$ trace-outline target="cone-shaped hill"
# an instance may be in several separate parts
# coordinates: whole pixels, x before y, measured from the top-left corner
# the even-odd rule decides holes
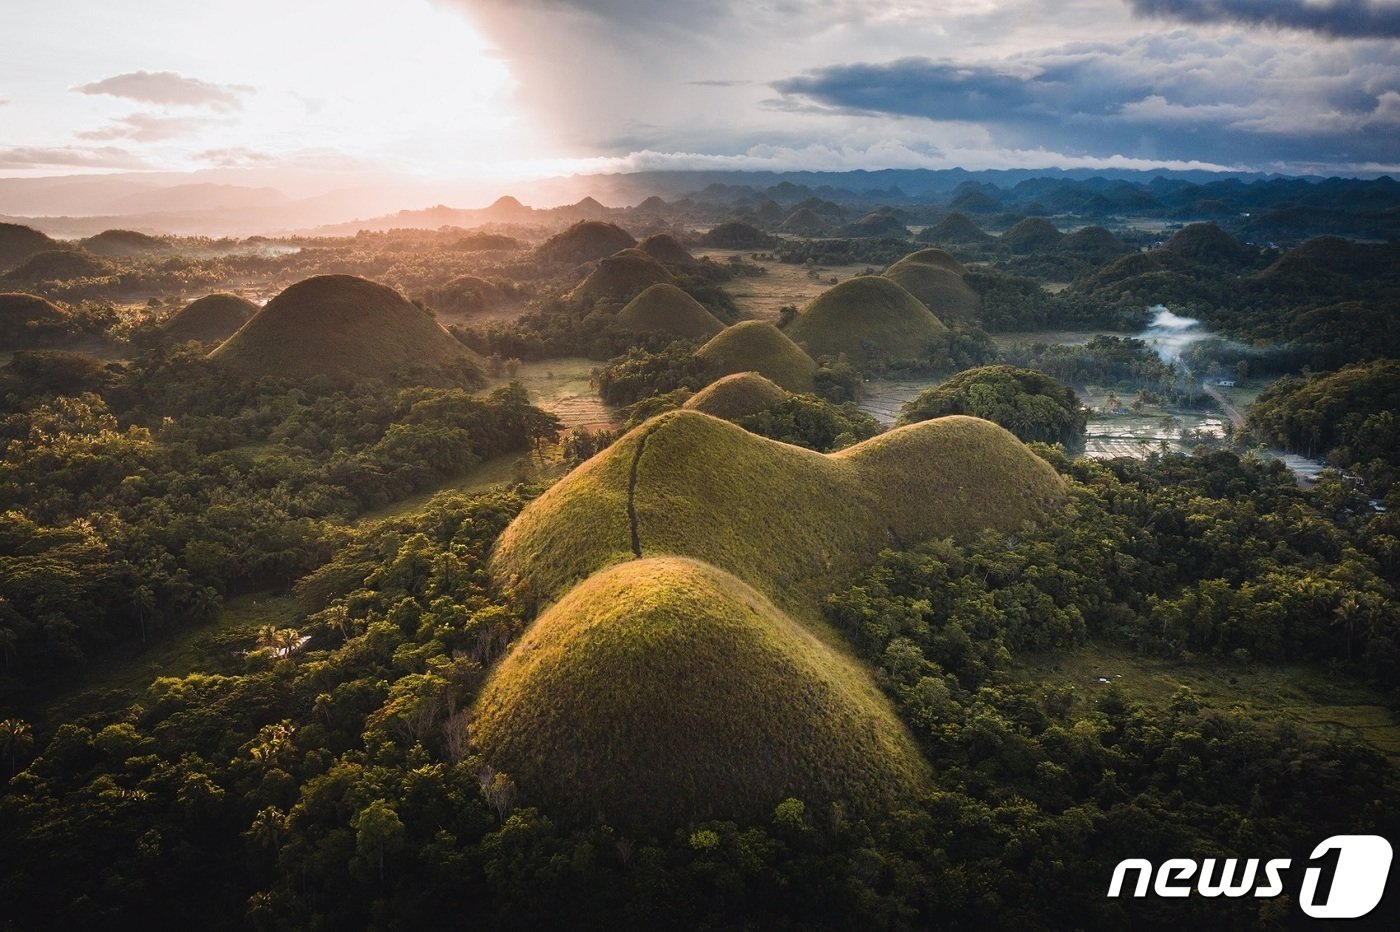
[[[59,248],[31,254],[3,277],[12,281],[32,283],[48,281],[62,281],[108,275],[113,267],[105,261],[78,249]]]
[[[1188,225],[1172,235],[1162,247],[1166,251],[1199,263],[1220,265],[1245,266],[1252,264],[1259,257],[1257,251],[1212,223],[1197,223]]]
[[[0,293],[0,351],[8,351],[59,346],[66,342],[74,335],[75,329],[68,314],[42,297],[24,293]]]
[[[1028,217],[1017,222],[1001,236],[999,242],[1002,247],[1015,254],[1022,255],[1035,252],[1053,250],[1058,246],[1064,234],[1048,220],[1038,217]]]
[[[910,424],[829,456],[760,437],[722,420],[689,409],[656,416],[583,464],[529,505],[505,531],[492,558],[492,571],[501,582],[517,584],[530,602],[552,600],[599,569],[640,556],[690,555],[733,573],[803,619],[817,618],[820,599],[843,584],[893,542],[912,542],[946,536],[967,537],[987,528],[1009,531],[1039,517],[1063,496],[1064,486],[1056,472],[1005,429],[981,419],[957,416]]]
[[[827,223],[820,215],[810,208],[802,208],[793,212],[779,225],[778,230],[782,232],[796,235],[809,236],[821,235],[826,233],[828,229]]]
[[[813,359],[773,324],[765,321],[744,321],[726,328],[697,350],[696,355],[709,364],[717,375],[753,371],[790,391],[811,392],[815,387],[814,377],[818,367]]]
[[[924,358],[946,328],[927,306],[888,277],[868,275],[849,279],[827,290],[807,304],[787,328],[787,334],[813,357],[844,355],[853,366],[861,368],[872,364]]]
[[[757,372],[742,372],[725,376],[700,391],[685,402],[684,408],[697,411],[729,421],[736,421],[741,418],[764,411],[790,397],[790,393]]]
[[[957,259],[940,249],[924,249],[903,258],[886,270],[884,275],[902,287],[920,301],[940,320],[975,321],[982,305],[980,297],[964,280],[966,269]]]
[[[33,254],[58,248],[59,243],[38,230],[20,224],[0,223],[0,272],[18,265]]]
[[[281,292],[211,355],[213,359],[249,377],[278,376],[303,379],[323,375],[342,380],[386,378],[406,369],[450,367],[479,362],[474,354],[444,330],[431,316],[389,287],[349,275],[323,275],[300,281]]]
[[[949,214],[937,223],[922,230],[916,237],[920,242],[960,244],[983,244],[992,242],[995,238],[985,232],[963,213],[954,212]]]
[[[133,230],[110,229],[79,241],[82,248],[95,256],[116,257],[142,256],[167,250],[167,243],[159,238]]]
[[[251,319],[259,310],[258,305],[239,296],[226,293],[215,293],[195,300],[174,314],[161,325],[166,338],[176,341],[222,342],[227,339]]]
[[[597,301],[627,302],[651,286],[662,283],[675,284],[675,278],[667,269],[651,256],[637,248],[628,248],[600,260],[597,265],[569,295],[572,300],[590,298]]]
[[[724,329],[724,324],[707,309],[687,293],[674,285],[661,282],[649,287],[626,305],[618,314],[617,324],[638,333],[658,334],[677,339],[694,340],[707,340]]]
[[[673,270],[686,270],[698,265],[698,261],[673,235],[661,233],[648,236],[638,245],[639,249],[663,265]]]
[[[528,802],[578,822],[602,820],[631,830],[665,832],[697,819],[762,819],[789,795],[824,810],[833,800],[860,814],[886,812],[914,798],[928,783],[928,769],[889,704],[860,666],[816,637],[744,582],[711,565],[685,558],[665,557],[633,561],[593,575],[538,618],[492,673],[472,711],[473,742],[489,764],[512,775]]]
[[[636,240],[627,232],[614,224],[600,221],[585,220],[577,223],[562,232],[551,237],[537,248],[535,255],[540,261],[578,264],[600,259],[636,245]]]

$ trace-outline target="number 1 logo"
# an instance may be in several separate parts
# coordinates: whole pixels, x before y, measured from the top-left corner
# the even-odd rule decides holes
[[[1309,861],[1321,862],[1320,866],[1308,866],[1302,883],[1299,906],[1311,918],[1348,919],[1363,917],[1376,907],[1383,896],[1392,860],[1392,849],[1386,838],[1370,835],[1338,835],[1326,839],[1313,850]]]

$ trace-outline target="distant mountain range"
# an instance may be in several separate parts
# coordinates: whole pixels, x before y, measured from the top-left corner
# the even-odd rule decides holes
[[[179,174],[134,174],[0,179],[0,219],[24,223],[58,237],[86,236],[111,228],[190,235],[233,236],[286,233],[351,234],[361,229],[524,224],[551,226],[578,219],[623,218],[651,215],[668,222],[728,210],[787,211],[813,199],[857,210],[891,207],[908,212],[914,222],[935,222],[951,210],[988,217],[1012,214],[1081,218],[1086,222],[1107,223],[1116,218],[1154,217],[1174,221],[1209,219],[1243,228],[1269,214],[1266,224],[1301,235],[1343,227],[1379,239],[1394,238],[1400,228],[1400,185],[1388,177],[1369,179],[1178,171],[1011,169],[818,172],[718,172],[684,171],[579,176],[508,185],[511,194],[485,207],[467,206],[487,201],[483,184],[374,183],[362,178],[347,186],[296,198],[275,185],[249,185]],[[401,210],[412,203],[436,206]]]

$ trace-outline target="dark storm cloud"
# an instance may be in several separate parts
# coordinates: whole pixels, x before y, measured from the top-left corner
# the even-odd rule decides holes
[[[829,66],[773,83],[783,102],[816,103],[832,112],[894,115],[984,125],[999,144],[1011,147],[1051,147],[1068,153],[1178,159],[1198,158],[1223,164],[1258,165],[1261,159],[1313,162],[1400,162],[1400,54],[1390,43],[1361,43],[1320,56],[1304,45],[1277,49],[1264,56],[1240,39],[1208,41],[1184,32],[1165,36],[1146,36],[1117,45],[1085,44],[1035,51],[997,62],[969,63],[917,59]]]
[[[1336,38],[1400,38],[1400,4],[1370,0],[1333,0],[1323,3],[1300,0],[1127,0],[1132,9],[1140,15],[1171,19],[1195,24],[1226,23],[1305,30]]]

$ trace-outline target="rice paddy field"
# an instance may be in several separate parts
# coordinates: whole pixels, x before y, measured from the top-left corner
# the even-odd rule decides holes
[[[590,379],[591,371],[601,365],[595,361],[580,357],[573,357],[522,363],[515,377],[528,391],[533,402],[543,409],[555,414],[563,421],[565,428],[610,429],[621,424],[617,411],[603,403]],[[491,380],[488,390],[508,384],[512,379],[504,376]]]

